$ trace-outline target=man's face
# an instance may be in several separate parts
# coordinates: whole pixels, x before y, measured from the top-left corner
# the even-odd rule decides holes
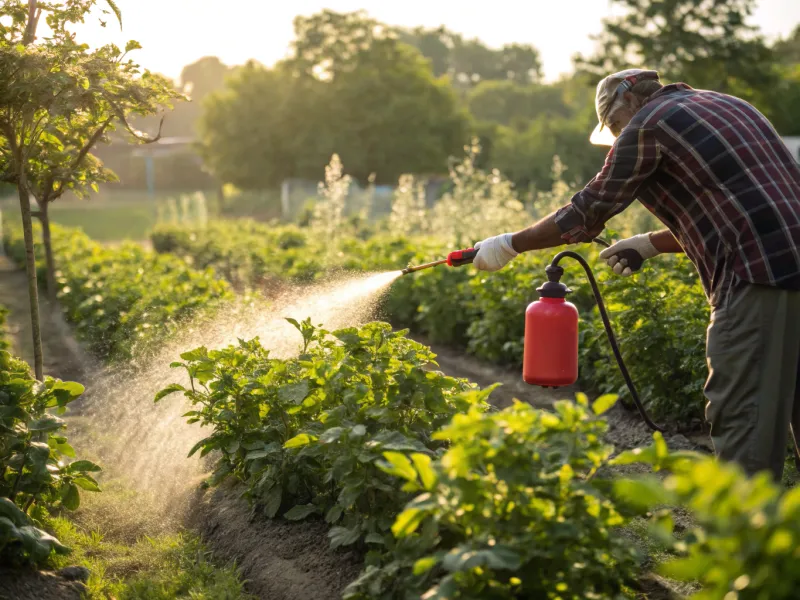
[[[626,92],[623,97],[623,99],[618,108],[612,110],[606,120],[606,124],[615,137],[618,137],[624,128],[629,124],[633,117],[640,108],[642,104],[640,100],[633,94]]]

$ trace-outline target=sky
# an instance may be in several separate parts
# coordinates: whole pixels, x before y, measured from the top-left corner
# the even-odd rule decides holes
[[[286,56],[293,35],[292,22],[296,14],[311,15],[326,8],[340,12],[364,9],[373,17],[390,25],[436,27],[442,25],[468,38],[478,38],[493,48],[514,42],[532,44],[541,52],[546,80],[551,81],[572,70],[572,56],[576,53],[592,53],[594,46],[589,36],[602,30],[601,19],[612,14],[610,0],[499,0],[471,3],[467,0],[330,0],[323,2],[312,0],[154,0],[115,0],[123,13],[123,31],[110,17],[106,29],[99,27],[96,20],[90,19],[79,31],[80,39],[92,45],[114,42],[121,46],[129,39],[135,39],[144,46],[133,57],[145,68],[178,80],[182,67],[204,56],[215,55],[228,65],[241,64],[251,58],[269,66]],[[800,0],[760,0],[751,22],[770,38],[788,35],[800,21]]]

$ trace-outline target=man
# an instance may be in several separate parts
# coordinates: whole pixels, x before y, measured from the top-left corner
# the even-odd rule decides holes
[[[790,423],[796,448],[800,438],[800,168],[768,120],[751,105],[727,94],[696,90],[683,83],[662,86],[655,71],[631,69],[605,77],[598,85],[596,96],[598,123],[590,141],[612,146],[602,170],[565,206],[527,229],[490,238],[477,244],[476,268],[487,271],[497,271],[520,252],[591,241],[610,219],[638,198],[668,229],[621,240],[600,254],[618,275],[631,275],[632,267],[618,256],[622,249],[635,250],[645,261],[662,253],[685,252],[696,266],[712,309],[706,349],[709,375],[705,388],[707,420],[711,423],[711,438],[719,458],[738,462],[748,474],[769,469],[779,481],[782,475]]]

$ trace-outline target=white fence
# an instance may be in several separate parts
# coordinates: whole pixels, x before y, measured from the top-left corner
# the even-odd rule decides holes
[[[783,137],[782,139],[789,149],[792,154],[799,163],[800,161],[800,137]]]

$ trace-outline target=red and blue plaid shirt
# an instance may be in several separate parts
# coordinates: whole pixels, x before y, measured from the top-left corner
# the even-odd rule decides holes
[[[730,291],[744,282],[800,291],[800,167],[768,120],[748,102],[725,94],[694,89],[682,83],[668,85],[652,95],[620,135],[608,155],[603,169],[556,214],[556,221],[568,243],[586,242],[611,218],[637,199],[668,227],[697,268],[710,303],[717,306]]]

